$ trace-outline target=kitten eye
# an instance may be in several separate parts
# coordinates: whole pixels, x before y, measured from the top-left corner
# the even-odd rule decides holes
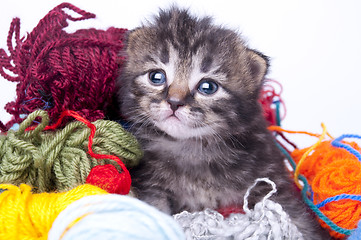
[[[198,91],[203,94],[208,95],[214,94],[218,89],[218,84],[212,80],[206,79],[201,81],[198,87]]]
[[[166,77],[164,73],[163,72],[159,70],[154,70],[156,71],[151,71],[149,74],[149,79],[151,82],[153,84],[157,86],[163,85],[166,81]]]

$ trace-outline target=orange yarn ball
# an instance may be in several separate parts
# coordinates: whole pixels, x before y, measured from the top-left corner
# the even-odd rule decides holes
[[[306,177],[313,191],[313,200],[314,204],[318,204],[328,198],[343,194],[350,194],[361,195],[361,164],[358,158],[344,149],[335,147],[331,145],[331,141],[322,141],[306,158],[300,167],[300,173]],[[357,227],[357,223],[361,218],[361,202],[347,199],[337,201],[331,202],[320,208],[320,209],[329,219],[342,228],[353,229]],[[291,155],[295,162],[298,163],[303,155],[309,148],[297,149],[293,151]],[[331,235],[336,238],[344,238],[345,235],[332,231],[330,227],[321,220],[321,224],[324,228],[328,229]],[[342,141],[347,144],[361,153],[361,148],[354,142],[350,142]]]

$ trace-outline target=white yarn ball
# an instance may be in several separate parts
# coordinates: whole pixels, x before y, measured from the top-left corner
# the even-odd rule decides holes
[[[68,206],[65,210],[61,212],[54,222],[48,236],[48,240],[115,240],[180,240],[185,239],[183,232],[177,223],[169,216],[159,211],[155,208],[137,199],[126,196],[111,194],[101,195],[88,196],[76,201]]]

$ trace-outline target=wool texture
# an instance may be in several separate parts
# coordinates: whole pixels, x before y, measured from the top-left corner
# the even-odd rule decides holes
[[[278,82],[274,80],[270,79],[266,79],[266,80],[261,90],[259,101],[262,107],[264,116],[270,126],[275,125],[280,125],[281,120],[285,119],[286,113],[286,107],[283,100],[282,101],[281,95],[283,91],[282,85]],[[283,110],[283,114],[281,117],[281,108]]]
[[[45,193],[33,194],[29,185],[22,184],[18,187],[13,185],[5,184],[0,184],[0,189],[4,190],[0,195],[0,239],[15,240],[20,240],[24,239],[33,240],[47,239],[48,233],[51,228],[54,221],[59,214],[62,211],[73,202],[86,196],[95,195],[102,195],[107,194],[107,192],[95,186],[89,185],[87,184],[78,186],[74,189],[67,192],[57,193]]]
[[[0,135],[0,183],[9,183],[17,185],[25,183],[35,187],[34,191],[40,192],[47,191],[59,191],[68,190],[85,183],[92,168],[98,165],[111,164],[115,166],[114,171],[123,171],[119,167],[118,163],[112,159],[110,155],[121,157],[126,165],[130,167],[136,165],[142,156],[142,152],[138,143],[134,137],[117,123],[112,121],[102,120],[98,120],[93,123],[94,127],[94,138],[91,139],[91,147],[89,151],[89,137],[92,131],[82,121],[74,121],[67,124],[64,128],[53,131],[47,129],[49,122],[49,118],[47,112],[42,110],[37,110],[29,115],[21,124],[17,131],[10,130],[5,134]],[[93,178],[101,178],[105,181],[110,181],[105,176],[107,170],[102,167],[102,175],[93,176]],[[38,119],[40,118],[40,123],[34,127],[28,128]],[[93,151],[99,155],[92,155]]]
[[[323,124],[323,131],[322,135],[305,132],[291,131],[284,130],[279,127],[270,127],[271,130],[292,133],[299,133],[320,137],[316,144],[310,147],[302,149],[295,148],[288,156],[291,162],[294,166],[294,171],[295,179],[302,190],[304,200],[317,215],[322,227],[328,230],[331,236],[337,239],[344,239],[356,229],[357,225],[361,218],[361,189],[360,185],[361,179],[361,148],[356,142],[350,141],[345,141],[344,138],[361,138],[361,136],[351,134],[342,136],[335,139],[329,133],[326,140],[326,129]],[[300,186],[299,179],[303,182],[304,187]],[[285,155],[288,154],[286,150]]]
[[[107,195],[101,195],[85,197],[71,204],[62,212],[57,217],[49,233],[49,240],[70,240],[74,239],[81,240],[96,240],[100,239],[105,240],[122,240],[126,239],[139,240],[180,240],[185,239],[184,235],[179,225],[170,216],[163,213],[151,206],[137,199],[120,195],[111,194]]]
[[[300,167],[300,173],[306,177],[311,187],[313,194],[313,200],[314,204],[318,204],[330,198],[344,194],[357,195],[361,197],[361,162],[351,153],[344,149],[334,147],[331,140],[323,142],[311,153]],[[319,208],[325,216],[326,216],[337,225],[346,229],[355,229],[359,220],[361,219],[361,201],[340,198],[336,201],[331,201]],[[340,234],[334,231],[326,224],[321,220],[321,224],[324,228],[328,229],[333,237],[340,238],[344,238],[345,234]],[[299,161],[300,157],[307,149],[302,149],[293,151],[292,155],[296,163]],[[344,142],[360,152],[361,148],[354,142]]]
[[[236,213],[232,213],[229,217],[225,218],[219,213],[213,210],[209,209],[200,212],[190,213],[186,211],[175,215],[174,218],[182,227],[188,240],[214,240],[229,239],[242,240],[246,239],[253,240],[280,239],[300,240],[303,239],[302,235],[298,230],[280,204],[274,202],[268,199],[277,191],[275,183],[266,178],[261,178],[256,180],[254,184],[248,189],[244,197],[244,202],[243,209],[246,214]],[[248,197],[252,189],[257,183],[262,181],[271,185],[273,190],[266,195],[263,200],[257,203],[253,209],[248,209]]]
[[[26,37],[20,37],[20,18],[14,18],[11,24],[7,42],[9,56],[4,49],[0,49],[0,74],[7,80],[18,83],[16,89],[16,99],[5,106],[6,111],[12,115],[12,120],[5,124],[0,121],[0,131],[6,132],[14,123],[20,123],[25,116],[38,109],[48,110],[50,123],[54,123],[64,110],[74,110],[90,121],[104,119],[107,114],[108,107],[111,106],[115,85],[115,80],[118,75],[125,59],[119,56],[119,52],[123,47],[123,42],[127,30],[112,27],[107,30],[83,29],[68,34],[64,29],[68,26],[68,23],[96,17],[95,15],[82,10],[68,3],[62,3],[49,12]],[[63,10],[69,10],[80,17],[74,17]]]

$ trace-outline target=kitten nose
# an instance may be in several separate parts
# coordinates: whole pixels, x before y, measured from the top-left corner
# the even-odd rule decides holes
[[[174,112],[180,107],[185,105],[184,101],[182,100],[177,99],[173,98],[170,98],[166,101],[169,103],[170,107],[173,111]]]

